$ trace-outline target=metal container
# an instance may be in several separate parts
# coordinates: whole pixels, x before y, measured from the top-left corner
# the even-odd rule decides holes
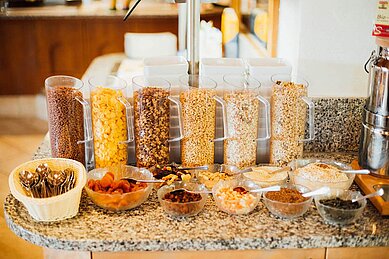
[[[381,177],[389,177],[389,116],[382,116],[374,114],[364,109],[361,137],[359,148],[359,163],[361,167],[371,170],[371,174]]]
[[[380,47],[378,51],[378,57],[373,54],[372,58],[370,68],[369,91],[366,105],[366,109],[371,112],[380,115],[385,116],[389,116],[389,52],[389,47]]]
[[[359,149],[359,165],[363,168],[371,170],[373,175],[380,177],[389,178],[389,39],[377,38],[376,42],[378,46],[377,54],[373,53],[370,59],[369,68],[370,66],[369,90],[363,117],[361,135]]]

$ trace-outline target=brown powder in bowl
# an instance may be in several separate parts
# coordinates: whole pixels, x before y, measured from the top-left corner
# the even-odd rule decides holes
[[[281,190],[279,191],[275,191],[267,192],[265,195],[268,199],[280,202],[287,203],[300,203],[305,201],[309,199],[310,198],[303,197],[301,193],[298,190],[286,188],[281,188]]]

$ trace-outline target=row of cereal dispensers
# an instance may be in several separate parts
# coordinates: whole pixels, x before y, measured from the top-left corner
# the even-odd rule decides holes
[[[177,57],[144,59],[144,75],[127,78],[123,75],[115,76],[109,75],[89,77],[85,83],[76,78],[68,76],[52,76],[45,80],[50,138],[52,156],[73,159],[84,163],[88,169],[105,167],[117,164],[135,164],[139,167],[151,167],[157,164],[181,163],[185,166],[196,166],[220,163],[235,165],[241,168],[259,163],[285,164],[302,155],[304,142],[314,139],[314,105],[307,96],[308,83],[303,79],[291,76],[291,67],[283,59],[202,59],[200,76],[187,75],[187,60]]]

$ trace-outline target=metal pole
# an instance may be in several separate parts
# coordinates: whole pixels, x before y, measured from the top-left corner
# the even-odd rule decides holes
[[[178,6],[178,49],[179,55],[183,55],[187,57],[186,53],[186,48],[187,28],[187,5],[184,1],[184,3],[179,3]]]
[[[195,75],[199,75],[199,48],[200,26],[200,0],[187,0],[187,12],[188,10],[187,17],[188,24],[187,43],[188,52],[189,70],[189,74]]]

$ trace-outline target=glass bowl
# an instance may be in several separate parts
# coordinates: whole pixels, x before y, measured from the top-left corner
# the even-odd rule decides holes
[[[220,181],[216,184],[215,184],[212,190],[213,196],[217,206],[220,210],[230,214],[235,214],[239,215],[243,214],[247,214],[254,210],[258,203],[260,199],[260,194],[248,192],[244,194],[240,194],[232,189],[236,187],[242,187],[246,189],[246,190],[257,189],[260,187],[253,182],[242,178],[237,178],[232,180]]]
[[[147,187],[136,191],[119,194],[121,193],[115,194],[101,193],[94,191],[88,187],[88,184],[86,184],[84,188],[91,199],[96,205],[100,207],[108,210],[115,211],[126,210],[134,208],[142,204],[147,199],[153,188],[153,184],[147,183]],[[137,179],[153,179],[151,172],[143,168],[139,168],[131,166],[121,166],[123,167],[100,168],[92,170],[87,174],[87,183],[91,179],[95,180],[99,180],[108,172],[113,172],[115,176],[115,181],[124,177],[127,177]]]
[[[244,173],[244,177],[254,182],[260,186],[262,188],[263,188],[276,185],[285,185],[288,179],[288,172],[286,168],[285,171],[283,171],[272,175],[271,172],[278,170],[282,168],[275,165],[268,164],[268,165],[262,164],[264,165],[260,165],[253,167],[252,168],[253,172]]]
[[[235,166],[231,165],[221,164],[210,164],[212,165],[208,165],[208,170],[196,170],[195,173],[195,178],[196,180],[197,178],[200,183],[204,184],[207,189],[212,190],[215,184],[222,180],[230,180],[240,175],[234,175],[236,174],[241,170]]]
[[[279,217],[286,219],[292,219],[303,215],[309,208],[313,198],[311,196],[308,200],[298,203],[291,203],[275,201],[270,199],[266,197],[267,191],[263,195],[263,201],[268,210],[273,214]],[[280,187],[282,188],[286,188],[298,190],[301,193],[305,193],[310,191],[310,189],[304,186],[288,183]]]
[[[320,203],[320,201],[326,199],[339,198],[345,200],[350,200],[356,198],[362,197],[361,193],[357,191],[346,190],[342,190],[338,189],[339,190],[332,190],[329,194],[317,196],[314,198],[317,209],[320,215],[326,223],[336,225],[344,225],[349,224],[353,222],[360,217],[366,205],[366,199],[363,199],[358,202],[361,207],[356,209],[346,209],[336,208]]]
[[[324,186],[327,186],[332,189],[349,189],[355,177],[355,174],[343,174],[348,178],[344,180],[339,180],[325,179],[324,177],[320,177],[321,171],[318,171],[317,177],[313,174],[307,176],[301,176],[296,170],[304,167],[310,164],[314,163],[318,163],[330,165],[335,167],[340,170],[350,170],[352,169],[348,164],[342,163],[334,160],[318,159],[313,158],[309,159],[297,159],[291,162],[289,165],[291,167],[291,171],[289,173],[290,178],[292,183],[302,185],[307,187],[312,190],[314,190]]]
[[[168,214],[174,217],[187,217],[197,215],[203,208],[206,202],[208,197],[208,193],[200,193],[201,197],[201,200],[197,201],[180,203],[182,202],[173,202],[163,199],[166,194],[179,189],[185,189],[195,191],[200,191],[205,190],[205,186],[194,183],[179,181],[180,182],[175,182],[170,185],[166,185],[160,188],[157,192],[158,199],[164,211]]]

